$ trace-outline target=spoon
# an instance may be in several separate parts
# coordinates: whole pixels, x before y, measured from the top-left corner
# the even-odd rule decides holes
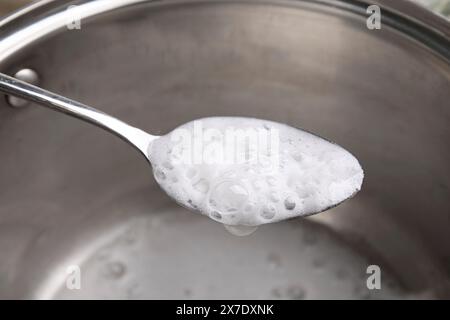
[[[245,235],[254,231],[259,225],[322,212],[352,197],[360,190],[364,175],[357,159],[343,148],[311,133],[272,121],[239,117],[216,117],[200,119],[183,125],[163,136],[151,135],[127,124],[101,111],[9,76],[0,73],[0,91],[41,105],[91,123],[116,135],[133,146],[145,157],[152,167],[155,178],[164,191],[179,204],[208,216],[212,219],[225,225],[230,232],[239,235]]]
[[[147,149],[150,143],[158,137],[149,134],[137,128],[131,126],[103,112],[78,102],[35,86],[7,75],[0,73],[0,91],[13,95],[63,113],[95,125],[116,135],[135,147],[139,151],[148,159]]]

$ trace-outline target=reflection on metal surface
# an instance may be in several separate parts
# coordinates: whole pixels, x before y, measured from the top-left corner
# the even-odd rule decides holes
[[[39,85],[39,78],[38,74],[34,70],[26,68],[18,71],[14,76],[15,78],[33,85]],[[23,107],[28,105],[29,101],[19,98],[15,96],[7,96],[7,100],[10,106],[17,108]]]

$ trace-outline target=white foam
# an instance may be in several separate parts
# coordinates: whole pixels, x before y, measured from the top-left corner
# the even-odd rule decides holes
[[[307,132],[286,125],[265,120],[235,117],[214,117],[194,121],[181,126],[170,133],[155,140],[149,148],[149,157],[152,163],[155,178],[162,188],[181,205],[198,211],[221,223],[234,226],[256,226],[299,216],[304,216],[325,210],[338,204],[360,191],[364,175],[358,160],[346,150],[339,146]],[[238,132],[236,140],[229,137],[231,132]],[[244,135],[244,139],[239,139],[239,135]]]

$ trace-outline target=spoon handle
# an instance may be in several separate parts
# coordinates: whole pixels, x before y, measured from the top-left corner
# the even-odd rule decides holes
[[[0,73],[0,91],[11,95],[20,97],[26,100],[31,101],[56,111],[61,112],[88,122],[106,130],[118,136],[135,147],[148,158],[147,150],[150,143],[158,137],[149,134],[137,128],[131,126],[103,112],[70,99],[48,91],[4,74]]]

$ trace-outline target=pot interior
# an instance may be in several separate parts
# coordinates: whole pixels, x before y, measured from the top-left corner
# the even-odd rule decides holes
[[[352,200],[314,217],[265,226],[249,237],[237,238],[227,233],[222,226],[176,205],[159,189],[145,160],[122,141],[92,126],[34,105],[19,109],[0,103],[0,297],[41,298],[342,298],[436,297],[445,295],[450,277],[450,181],[448,141],[450,137],[450,66],[446,60],[417,41],[388,26],[371,31],[366,28],[366,17],[357,13],[304,1],[213,1],[165,2],[136,4],[84,19],[80,30],[61,29],[27,46],[2,63],[2,71],[12,74],[24,67],[36,69],[41,78],[41,86],[97,108],[151,133],[161,135],[188,121],[207,116],[245,116],[269,119],[305,129],[329,138],[349,150],[360,160],[366,176],[362,191]],[[382,276],[382,290],[367,290],[367,266],[380,265]],[[71,290],[67,284],[70,266],[81,267],[81,290]]]

